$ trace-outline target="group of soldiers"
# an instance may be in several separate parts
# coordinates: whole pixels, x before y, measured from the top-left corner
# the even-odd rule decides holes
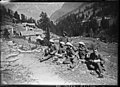
[[[103,78],[103,70],[105,70],[104,65],[105,61],[104,60],[98,52],[97,49],[93,49],[92,53],[89,53],[89,51],[86,46],[84,42],[79,42],[78,44],[80,45],[77,47],[73,46],[72,42],[71,44],[70,42],[66,36],[65,33],[62,38],[60,38],[59,42],[59,46],[58,50],[53,39],[51,39],[49,40],[50,44],[46,50],[45,48],[44,55],[45,58],[41,60],[41,62],[47,60],[51,58],[53,59],[53,62],[65,64],[68,64],[68,69],[74,69],[75,65],[80,63],[83,64],[83,63],[86,64],[86,65],[89,70],[91,69],[95,71],[98,75],[99,78]],[[81,62],[78,62],[79,61]]]

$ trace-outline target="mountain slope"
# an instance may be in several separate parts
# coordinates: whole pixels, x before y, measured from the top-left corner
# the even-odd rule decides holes
[[[39,18],[39,16],[42,11],[47,13],[48,17],[50,17],[52,13],[59,9],[61,7],[62,3],[56,3],[58,2],[54,3],[40,3],[42,2],[38,3],[34,2],[35,3],[27,2],[29,3],[24,3],[20,2],[22,3],[10,3],[5,5],[6,7],[12,9],[14,11],[18,11],[19,14],[23,14],[27,16],[28,17],[32,17],[36,20],[40,19]]]
[[[84,2],[73,2],[75,3],[71,2],[65,2],[61,8],[61,9],[58,10],[53,13],[50,18],[51,20],[56,21],[56,20],[69,12],[73,11],[75,9],[84,4]]]

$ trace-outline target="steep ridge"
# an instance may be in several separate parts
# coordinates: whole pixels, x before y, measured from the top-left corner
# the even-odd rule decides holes
[[[50,19],[54,21],[61,17],[69,12],[73,11],[75,9],[84,4],[84,2],[78,2],[80,3],[76,2],[65,2],[61,8],[62,9],[60,9],[56,11],[51,15]]]

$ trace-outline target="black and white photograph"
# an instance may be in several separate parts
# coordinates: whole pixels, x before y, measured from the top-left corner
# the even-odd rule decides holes
[[[118,49],[119,29],[118,24],[119,26],[119,3],[118,1],[94,2],[91,1],[87,2],[84,1],[80,2],[10,2],[6,0],[2,0],[0,3],[0,36],[0,65],[1,85],[114,85],[118,86]]]

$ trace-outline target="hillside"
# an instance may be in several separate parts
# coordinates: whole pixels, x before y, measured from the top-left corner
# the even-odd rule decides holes
[[[18,11],[19,14],[24,14],[29,17],[32,17],[36,20],[40,19],[39,18],[39,16],[42,11],[47,13],[48,17],[51,16],[52,13],[61,7],[61,3],[56,3],[58,2],[54,3],[46,3],[42,2],[44,3],[39,2],[39,3],[34,2],[30,3],[31,2],[24,3],[20,2],[22,3],[18,2],[20,3],[12,3],[6,4],[6,7],[12,9],[14,11]]]
[[[56,26],[56,34],[61,35],[62,35],[62,32],[65,31],[67,32],[68,36],[80,36],[93,37],[97,37],[101,39],[102,40],[110,42],[117,42],[118,40],[118,6],[119,6],[117,2],[111,3],[99,3],[95,2],[97,3],[65,3],[62,7],[61,9],[60,9],[51,16],[51,19],[53,19]],[[112,10],[111,8],[112,5]],[[114,29],[114,33],[113,31]],[[54,32],[53,30],[52,32]]]
[[[4,84],[22,84],[43,85],[88,85],[117,85],[118,69],[118,44],[116,43],[107,43],[101,42],[101,41],[94,38],[88,37],[84,37],[76,36],[78,37],[73,37],[69,38],[72,44],[76,47],[77,47],[79,41],[83,41],[89,49],[91,48],[91,44],[97,45],[99,46],[98,50],[102,56],[105,60],[105,67],[106,71],[102,74],[104,74],[104,78],[97,78],[96,72],[94,76],[89,73],[92,72],[88,70],[85,64],[79,63],[77,67],[72,70],[68,70],[68,65],[66,64],[58,64],[54,62],[53,63],[53,58],[50,59],[43,62],[38,61],[43,58],[44,58],[43,54],[46,47],[47,46],[44,46],[38,45],[32,42],[28,42],[28,40],[20,38],[14,37],[16,38],[11,38],[9,41],[5,40],[2,38],[0,38],[1,50],[1,76],[2,80],[1,83]],[[25,28],[20,24],[16,24],[15,28],[18,30],[22,30]],[[50,36],[56,39],[60,37],[58,36],[53,33]],[[9,43],[10,41],[14,41],[15,43],[14,45],[10,45]],[[6,23],[11,23],[13,22],[6,20],[9,18],[7,18],[3,20],[6,21],[4,22],[9,21]],[[25,50],[26,48],[26,51],[23,50],[22,52],[20,49],[22,45]],[[38,47],[33,50],[30,50],[33,46]],[[62,23],[64,24],[68,27],[65,23],[66,21]],[[35,38],[31,38],[31,40],[35,40]],[[55,26],[52,26],[52,28],[55,28]],[[56,43],[55,45],[58,47],[58,46]]]
[[[53,13],[50,18],[51,20],[56,21],[56,20],[69,12],[73,11],[75,9],[84,4],[83,2],[78,2],[80,3],[76,2],[72,3],[74,2],[65,2],[61,8]]]
[[[33,84],[40,85],[47,85],[45,84],[56,85],[117,85],[117,75],[118,71],[117,64],[117,60],[118,56],[113,54],[116,53],[117,53],[117,44],[111,44],[100,42],[92,38],[86,38],[74,37],[69,39],[73,40],[72,41],[72,43],[77,45],[77,42],[82,41],[84,41],[87,46],[89,47],[90,44],[99,42],[100,48],[99,47],[99,52],[102,54],[105,59],[106,63],[105,64],[106,71],[104,73],[104,78],[97,78],[97,75],[91,75],[85,64],[83,64],[79,63],[79,66],[72,71],[71,70],[67,70],[67,65],[63,64],[61,64],[57,65],[57,64],[52,62],[52,58],[48,60],[43,62],[39,62],[39,58],[40,60],[43,56],[43,50],[40,50],[47,48],[44,46],[40,46],[39,52],[19,52],[19,50],[18,49],[21,44],[26,47],[33,43],[28,43],[28,41],[23,39],[16,38],[12,38],[12,40],[18,45],[13,46],[9,46],[8,43],[8,41],[5,41],[1,42],[1,70],[2,84],[30,84],[35,85]],[[114,57],[114,61],[113,59]]]

